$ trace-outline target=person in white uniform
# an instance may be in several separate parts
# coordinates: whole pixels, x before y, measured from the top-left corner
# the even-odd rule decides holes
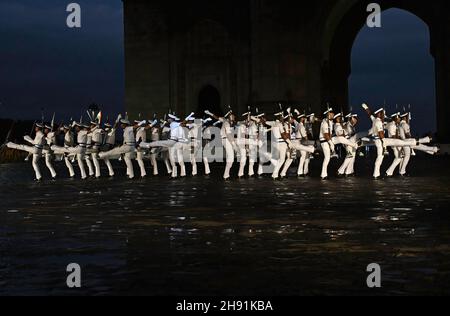
[[[275,153],[276,158],[277,157],[274,170],[272,174],[272,177],[274,180],[279,179],[281,170],[286,161],[287,156],[290,144],[291,144],[290,140],[291,136],[284,121],[284,115],[283,111],[279,112],[274,115],[276,119],[275,121],[268,121],[264,123],[271,127],[273,149],[272,150],[272,158]]]
[[[153,127],[146,121],[139,120],[135,120],[134,123],[134,127],[136,134],[135,140],[138,145],[142,142],[145,143],[147,142],[147,131]],[[142,148],[137,148],[136,156],[136,160],[138,163],[140,169],[141,177],[141,178],[145,178],[147,175],[144,159],[146,152],[146,150]]]
[[[99,122],[92,121],[91,124],[90,130],[88,134],[88,143],[87,156],[88,156],[87,160],[88,166],[90,165],[90,160],[91,158],[94,165],[95,170],[95,174],[94,174],[97,179],[101,177],[101,169],[99,159],[99,153],[103,143],[104,131],[100,126]],[[90,171],[91,168],[92,167],[88,167]]]
[[[235,140],[235,132],[236,118],[232,111],[229,111],[224,117],[220,117],[214,114],[207,110],[205,113],[207,115],[222,123],[221,134],[223,148],[225,149],[226,161],[226,165],[225,170],[223,176],[224,180],[230,180],[230,172],[233,166],[234,161],[235,157],[235,151],[237,152],[239,150]]]
[[[236,131],[237,136],[236,141],[238,147],[239,159],[239,165],[238,178],[243,178],[245,174],[245,168],[247,163],[248,153],[247,149],[248,143],[248,126],[250,118],[248,113],[244,113],[244,121],[237,122]]]
[[[407,176],[407,168],[411,158],[415,150],[424,152],[430,155],[436,155],[439,151],[439,147],[433,147],[424,145],[430,143],[432,138],[426,137],[419,140],[419,143],[414,146],[408,147],[403,147],[403,158],[400,164],[400,176]],[[408,140],[412,139],[411,129],[410,124],[410,120],[411,114],[408,112],[401,115],[401,121],[399,125],[399,135],[402,140]]]
[[[75,147],[70,147],[66,146],[64,147],[52,146],[53,151],[58,154],[64,154],[70,156],[75,155],[77,158],[78,164],[80,171],[82,180],[87,178],[84,162],[85,158],[87,142],[88,126],[87,126],[80,122],[72,122],[72,128],[74,128],[77,135],[77,143]]]
[[[344,124],[342,123],[343,115],[342,113],[339,113],[334,116],[335,123],[334,128],[335,137],[333,137],[333,144],[342,144],[346,150],[346,158],[341,166],[338,171],[338,176],[343,176],[346,172],[342,170],[346,170],[348,166],[356,155],[356,152],[358,148],[358,145],[354,139],[355,138],[351,138],[347,131]]]
[[[134,170],[132,160],[136,152],[136,142],[134,132],[134,128],[128,120],[129,119],[121,119],[120,122],[121,127],[123,130],[123,144],[119,147],[117,147],[109,151],[100,153],[99,156],[102,159],[123,155],[124,159],[127,169],[127,175],[129,179],[134,179]]]
[[[375,179],[379,179],[381,175],[381,168],[384,158],[388,154],[387,147],[407,147],[416,146],[418,142],[414,139],[406,140],[402,140],[393,138],[389,138],[385,137],[384,127],[385,113],[384,108],[380,108],[372,114],[370,108],[365,104],[363,104],[363,107],[366,111],[372,121],[372,128],[370,132],[375,143],[377,150],[377,158],[375,162],[373,177]],[[426,141],[425,139],[420,141]]]
[[[387,125],[388,137],[394,139],[400,139],[400,131],[399,133],[400,125],[400,121],[401,121],[399,112],[392,114],[391,116],[391,120]],[[404,150],[400,147],[392,147],[392,150],[394,154],[394,159],[391,165],[387,171],[386,174],[387,177],[392,177],[396,169],[400,164],[402,161],[403,154],[402,150]]]
[[[347,177],[353,176],[355,173],[355,165],[357,149],[351,146],[347,145],[346,146],[347,151],[347,155],[344,161],[338,171],[338,175],[342,176],[344,175]],[[358,114],[349,113],[346,117],[347,121],[344,125],[344,129],[345,137],[351,142],[357,144],[358,140],[356,130],[356,126],[358,123]]]
[[[71,126],[67,125],[63,125],[60,130],[64,133],[64,145],[65,146],[61,147],[58,146],[58,150],[54,150],[55,154],[59,151],[64,157],[65,164],[68,170],[70,178],[74,178],[75,177],[75,173],[70,157],[66,154],[65,153],[65,149],[69,148],[74,147],[75,142],[74,137]]]
[[[53,130],[53,126],[50,125],[52,124],[46,124],[44,128],[45,140],[47,142],[45,142],[43,151],[45,159],[45,163],[52,176],[52,179],[56,179],[57,174],[53,166],[52,161],[54,157],[54,153],[52,149],[51,148],[52,145],[55,145],[56,141],[56,136],[54,131]]]
[[[322,166],[321,179],[324,180],[328,179],[328,166],[330,162],[332,156],[335,156],[335,145],[332,140],[333,129],[333,125],[334,111],[330,107],[324,114],[324,118],[321,124],[319,138],[323,152],[324,158]]]
[[[104,133],[105,131],[104,141],[101,150],[101,152],[106,152],[111,150],[115,147],[116,141],[116,136],[117,122],[114,126],[109,123],[105,123],[104,126]],[[110,177],[114,177],[115,173],[110,160],[109,157],[104,157],[103,160],[105,163],[108,169],[109,175]]]
[[[5,145],[9,148],[27,152],[32,155],[32,166],[35,172],[35,180],[39,182],[42,178],[39,165],[39,161],[41,157],[45,142],[45,136],[42,130],[44,126],[40,123],[36,123],[34,128],[35,134],[35,138],[33,139],[29,136],[24,136],[24,140],[32,146],[26,145],[21,145],[9,142]]]

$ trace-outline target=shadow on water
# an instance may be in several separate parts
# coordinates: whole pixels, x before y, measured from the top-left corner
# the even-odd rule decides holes
[[[141,180],[107,179],[82,181],[65,179],[37,184],[30,182],[30,165],[0,165],[1,200],[0,213],[0,294],[81,294],[96,295],[115,294],[136,295],[190,294],[245,295],[378,294],[391,295],[414,294],[450,294],[450,216],[446,210],[450,196],[448,160],[442,157],[429,164],[419,159],[411,168],[417,172],[415,177],[373,181],[367,177],[342,179],[321,182],[317,178],[303,179],[292,178],[281,182],[274,182],[268,178],[236,180],[224,183],[219,178],[220,168],[212,179],[194,178],[170,181],[163,177]],[[82,266],[82,289],[74,291],[66,288],[66,265],[75,262]],[[381,264],[383,288],[375,291],[366,288],[366,266],[371,263]]]

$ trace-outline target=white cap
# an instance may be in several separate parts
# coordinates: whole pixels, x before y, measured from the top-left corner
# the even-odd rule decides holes
[[[381,108],[376,111],[373,113],[376,115],[384,111],[384,108]]]
[[[408,112],[405,113],[400,115],[401,119],[402,118],[409,116],[410,113]]]
[[[330,109],[326,109],[328,110],[324,112],[323,115],[326,115],[331,112],[334,112],[332,108],[328,108]]]
[[[168,114],[168,117],[176,121],[180,121],[180,119],[174,115],[172,114]]]
[[[340,113],[336,114],[333,118],[334,119],[341,117],[342,117],[342,113]]]
[[[391,118],[399,117],[400,116],[400,112],[398,112],[393,114],[392,113]]]
[[[127,119],[122,119],[121,118],[120,123],[126,125],[131,125],[130,121]]]
[[[274,116],[283,116],[284,114],[284,113],[282,110],[281,112],[275,113]]]

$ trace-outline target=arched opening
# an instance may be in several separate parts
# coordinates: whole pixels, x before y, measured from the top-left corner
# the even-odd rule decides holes
[[[221,103],[221,99],[219,91],[215,87],[211,85],[207,85],[201,89],[198,96],[198,101],[197,116],[203,116],[206,109],[218,115],[224,115],[220,105]]]
[[[375,106],[384,105],[389,113],[408,109],[410,104],[413,115],[412,129],[415,134],[420,135],[431,132],[437,132],[436,113],[435,61],[430,52],[430,31],[428,25],[416,15],[402,9],[392,8],[382,12],[382,28],[376,28],[362,27],[355,39],[351,52],[351,73],[348,81],[349,91],[349,105],[358,108],[364,101]]]

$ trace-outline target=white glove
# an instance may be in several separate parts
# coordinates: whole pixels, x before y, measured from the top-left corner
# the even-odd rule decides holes
[[[122,119],[122,115],[120,114],[119,114],[116,120],[116,124],[117,123]]]
[[[299,116],[301,114],[297,108],[296,110],[295,108],[294,113]]]
[[[369,106],[367,104],[363,103],[362,106],[363,109],[367,111],[368,109],[369,111]]]
[[[76,123],[74,120],[71,125],[73,129],[75,127]]]
[[[151,127],[153,127],[157,125],[158,121],[156,118],[152,123],[151,121]]]
[[[142,121],[137,125],[140,127],[144,126],[144,124],[145,126],[147,122],[148,121],[144,120]]]
[[[205,114],[210,116],[212,117],[215,115],[208,110],[205,110],[204,112]]]
[[[208,118],[204,120],[203,119],[203,123],[207,123],[212,121],[212,118]]]

